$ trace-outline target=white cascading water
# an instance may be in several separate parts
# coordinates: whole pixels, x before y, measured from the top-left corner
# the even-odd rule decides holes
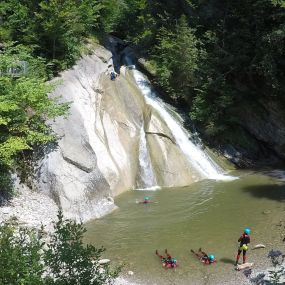
[[[140,181],[138,185],[137,184],[138,189],[151,190],[155,190],[160,187],[153,185],[157,185],[151,162],[150,157],[147,146],[144,128],[143,125],[140,131],[139,154],[139,159],[140,177]]]
[[[200,173],[203,178],[213,179],[218,180],[231,180],[236,178],[224,175],[222,169],[204,152],[189,139],[190,134],[188,132],[167,110],[169,109],[165,103],[152,91],[149,83],[142,73],[137,70],[132,68],[134,77],[137,84],[145,98],[146,102],[150,105],[160,114],[161,118],[165,121],[177,143],[182,151],[188,159],[190,164]]]

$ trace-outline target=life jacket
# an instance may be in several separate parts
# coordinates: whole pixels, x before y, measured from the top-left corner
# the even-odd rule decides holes
[[[207,256],[207,258],[205,258],[201,261],[205,264],[211,264],[216,262],[217,261],[215,257],[214,260],[210,260]]]
[[[240,242],[240,247],[242,247],[245,243],[246,245],[250,243],[250,236],[246,234],[243,234],[239,239],[238,241]]]

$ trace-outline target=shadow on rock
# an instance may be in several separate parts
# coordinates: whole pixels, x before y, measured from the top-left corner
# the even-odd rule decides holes
[[[280,202],[284,202],[285,200],[285,185],[263,185],[259,186],[249,186],[244,188],[243,191],[249,193],[253,196],[257,198],[266,198],[271,200],[275,200]]]

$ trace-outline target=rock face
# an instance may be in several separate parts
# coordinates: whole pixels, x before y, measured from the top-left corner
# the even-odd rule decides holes
[[[193,173],[186,160],[184,155],[176,144],[168,127],[161,119],[159,115],[151,106],[146,103],[130,73],[126,68],[122,68],[119,76],[111,82],[109,73],[113,66],[111,53],[101,47],[92,54],[81,59],[74,68],[63,73],[60,78],[61,82],[52,96],[62,96],[62,101],[71,102],[69,114],[66,118],[59,118],[49,123],[59,139],[57,147],[51,151],[40,161],[37,169],[38,183],[38,188],[52,198],[62,210],[65,216],[83,222],[93,218],[97,218],[115,209],[113,197],[127,190],[147,186],[142,178],[145,175],[153,175],[154,183],[163,186],[180,186],[190,184],[193,180]],[[145,143],[147,150],[146,156],[152,166],[151,173],[141,174],[143,166],[139,159]]]
[[[281,105],[277,102],[272,101],[266,102],[256,102],[254,109],[250,106],[243,108],[243,114],[241,123],[247,131],[259,141],[264,143],[280,157],[280,158],[285,159],[285,114],[284,110]],[[259,105],[259,108],[255,107]]]
[[[235,164],[242,168],[257,166],[262,167],[270,165],[280,165],[284,163],[285,155],[285,122],[284,103],[277,102],[272,99],[267,101],[260,99],[261,100],[245,104],[237,110],[235,112],[235,116],[240,119],[235,129],[236,134],[232,140],[231,144],[225,145],[220,148],[225,157]]]

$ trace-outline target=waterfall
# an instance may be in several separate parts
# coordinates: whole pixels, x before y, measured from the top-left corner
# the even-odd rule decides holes
[[[139,154],[139,170],[140,176],[137,183],[137,187],[140,189],[147,190],[155,190],[160,187],[153,185],[157,185],[157,183],[154,175],[150,157],[147,146],[144,128],[143,125],[140,131]]]
[[[159,113],[161,117],[165,122],[171,131],[173,136],[175,139],[177,144],[188,159],[189,163],[199,172],[202,178],[221,180],[232,180],[233,177],[224,175],[222,170],[201,148],[193,143],[190,139],[190,134],[174,116],[173,109],[171,113],[166,103],[161,100],[155,93],[151,88],[149,81],[145,78],[143,74],[137,70],[132,65],[132,70],[134,78],[137,84],[145,98],[146,102],[150,105]],[[146,161],[144,166],[147,166],[148,162]],[[139,160],[143,159],[143,157]]]

